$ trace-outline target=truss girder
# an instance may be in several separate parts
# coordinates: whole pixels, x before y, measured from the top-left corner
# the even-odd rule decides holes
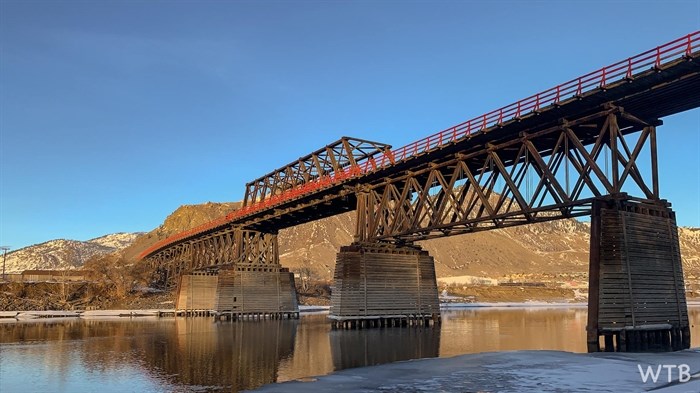
[[[255,231],[235,229],[231,229],[227,231],[220,232],[166,249],[148,259],[154,268],[157,283],[167,286],[171,286],[176,284],[173,279],[186,272],[205,269],[214,269],[226,266],[232,266],[236,268],[279,268],[279,254],[277,234],[265,233]]]
[[[294,188],[313,181],[323,176],[335,173],[357,165],[357,163],[375,155],[390,150],[391,146],[385,144],[349,137],[342,137],[341,139],[268,174],[246,184],[246,188],[244,200],[244,206],[257,202],[262,201],[271,196],[280,194],[286,190]]]
[[[459,153],[438,163],[433,162],[418,170],[405,171],[376,184],[357,187],[358,220],[356,230],[356,241],[377,241],[408,242],[469,232],[589,215],[592,200],[607,195],[625,195],[629,191],[645,200],[659,200],[655,135],[657,122],[646,122],[626,113],[620,108],[613,107],[577,120],[563,121],[555,127],[530,133],[525,132],[501,143],[487,144]],[[650,158],[652,169],[650,188],[638,165],[642,156]]]

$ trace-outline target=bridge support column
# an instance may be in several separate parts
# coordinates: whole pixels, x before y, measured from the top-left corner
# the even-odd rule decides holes
[[[222,313],[231,313],[231,315],[245,315],[253,313],[261,313],[275,318],[284,315],[289,316],[298,314],[298,308],[293,273],[282,267],[250,267],[238,266],[233,268],[219,270],[216,310]]]
[[[622,200],[609,199],[594,201],[591,222],[591,246],[589,278],[589,301],[587,339],[589,352],[606,351],[666,351],[686,349],[690,347],[690,333],[681,260],[675,214],[664,201],[645,203]],[[604,348],[599,344],[602,336],[604,340]]]
[[[440,313],[436,280],[433,258],[419,247],[369,243],[356,243],[342,248],[337,255],[330,314],[334,327],[348,327],[352,328],[396,326],[426,326],[440,321]]]
[[[215,272],[198,272],[187,274],[181,276],[176,299],[176,310],[187,315],[207,315],[211,312],[217,312],[223,314],[228,318],[234,318],[255,315],[264,315],[273,318],[298,316],[298,307],[293,274],[284,268],[258,267],[236,267],[219,270]]]
[[[298,307],[293,274],[280,266],[277,234],[243,230],[238,230],[226,241],[212,241],[209,248],[203,250],[208,258],[199,270],[183,275],[179,282],[176,308],[189,314],[194,310],[196,315],[208,314],[210,310],[221,313],[221,316],[232,319],[247,316],[263,316],[273,318],[298,316]]]
[[[216,302],[216,297],[218,278],[216,273],[200,272],[181,275],[180,277],[176,302],[176,310],[188,313],[195,312],[209,311],[214,309]]]

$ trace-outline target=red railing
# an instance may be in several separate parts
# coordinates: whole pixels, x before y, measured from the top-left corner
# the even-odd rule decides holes
[[[636,73],[646,71],[650,68],[660,68],[662,64],[690,55],[700,49],[700,30],[635,56],[605,67],[557,86],[459,124],[402,147],[363,160],[352,166],[345,167],[340,171],[325,175],[299,186],[289,189],[278,195],[266,196],[263,200],[241,208],[223,217],[169,237],[156,243],[140,254],[139,259],[165,246],[183,239],[194,236],[226,224],[245,216],[338,184],[348,179],[360,176],[382,169],[464,138],[470,137],[487,129],[538,111],[545,106],[555,105],[599,88],[604,89],[610,84],[624,80],[631,80]]]

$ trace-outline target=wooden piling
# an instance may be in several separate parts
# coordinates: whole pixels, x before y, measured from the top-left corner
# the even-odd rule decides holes
[[[589,308],[587,338],[589,352],[600,351],[599,336],[603,335],[605,351],[612,347],[619,351],[661,351],[676,350],[689,344],[689,325],[678,239],[674,212],[662,201],[652,203],[611,198],[594,202],[591,220],[591,250],[589,276]]]
[[[356,328],[368,328],[418,325],[420,319],[439,316],[440,311],[436,284],[433,258],[418,247],[368,243],[354,243],[353,245],[341,248],[337,258],[331,302],[330,318],[346,319],[366,322],[355,322]]]

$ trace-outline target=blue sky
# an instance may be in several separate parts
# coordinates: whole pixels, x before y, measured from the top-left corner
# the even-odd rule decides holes
[[[260,2],[190,1],[0,1],[0,244],[16,248],[56,238],[88,239],[117,231],[150,231],[181,204],[242,200],[245,183],[345,135],[366,138],[398,146],[699,29],[700,1],[618,2],[589,1],[485,2],[320,2],[264,1]],[[680,225],[700,226],[700,110],[668,117],[659,131],[661,187],[663,196],[674,204]]]

